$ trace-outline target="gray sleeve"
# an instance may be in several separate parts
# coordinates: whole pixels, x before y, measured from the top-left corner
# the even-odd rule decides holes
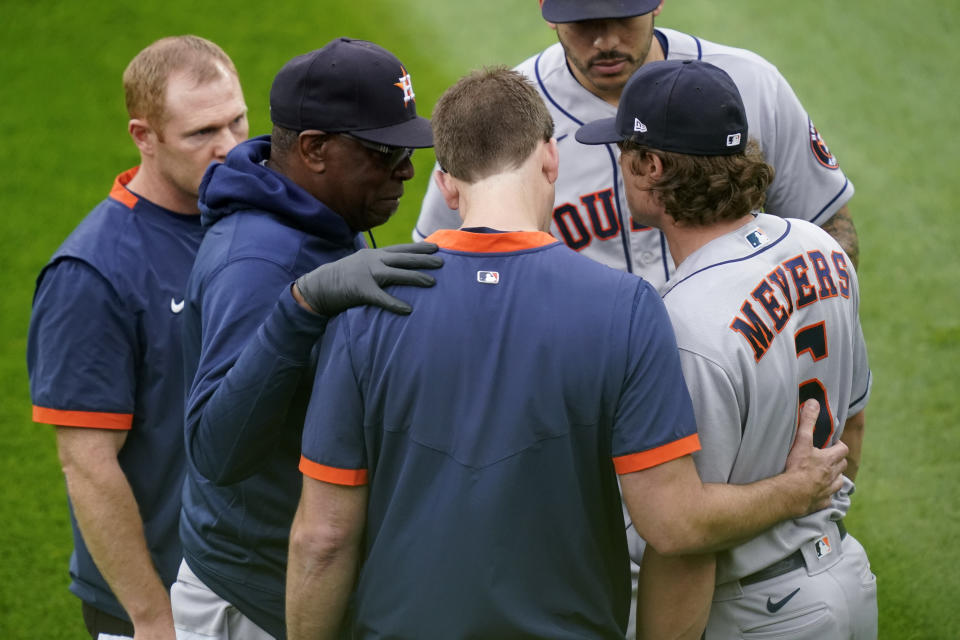
[[[857,311],[855,315],[856,325],[854,330],[853,341],[854,352],[853,371],[854,378],[851,393],[851,400],[848,409],[847,417],[855,415],[865,408],[869,400],[873,380],[869,365],[866,345],[859,316],[859,292],[858,279],[855,271],[852,266],[849,266],[853,291],[856,296],[856,307]]]
[[[854,372],[855,378],[851,395],[851,401],[847,415],[854,416],[865,408],[868,402],[872,386],[872,375],[868,366],[866,348],[861,328],[858,322],[854,348]]]
[[[761,112],[760,140],[767,162],[776,168],[776,177],[767,192],[766,211],[777,216],[805,219],[818,225],[823,224],[852,197],[854,189],[819,133],[791,87],[780,73],[776,72],[775,96],[766,98],[771,101]]]
[[[683,372],[693,403],[701,449],[693,455],[702,482],[727,483],[739,451],[742,431],[738,397],[736,385],[716,362],[681,347],[680,354]]]
[[[417,223],[412,233],[413,241],[421,241],[434,232],[440,229],[455,229],[461,227],[461,219],[458,212],[447,207],[442,195],[431,176],[426,194],[421,205],[421,209]],[[434,171],[439,170],[439,165],[435,164]]]

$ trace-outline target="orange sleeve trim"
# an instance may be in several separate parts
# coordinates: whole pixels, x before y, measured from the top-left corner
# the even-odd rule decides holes
[[[126,186],[138,172],[139,165],[118,175],[114,182],[111,190],[109,196],[113,199],[125,205],[130,209],[134,208],[138,201],[138,197],[127,189]]]
[[[128,430],[132,429],[133,414],[126,414],[80,411],[66,411],[37,406],[33,406],[32,418],[35,422],[61,426],[84,427],[121,430]]]
[[[368,471],[365,469],[344,469],[323,465],[312,461],[301,455],[299,468],[302,473],[316,480],[334,484],[350,486],[359,486],[368,484]]]
[[[673,460],[700,450],[701,447],[697,433],[650,450],[613,458],[616,473],[621,475],[650,468],[669,461]]]
[[[445,249],[474,253],[498,253],[520,251],[548,245],[559,241],[549,234],[539,231],[518,231],[498,233],[479,233],[448,229],[443,229],[435,232],[424,240],[434,243]]]

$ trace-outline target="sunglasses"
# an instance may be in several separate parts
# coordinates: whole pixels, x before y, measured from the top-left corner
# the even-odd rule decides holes
[[[339,135],[353,140],[363,147],[376,153],[383,163],[391,170],[395,169],[398,165],[412,156],[414,149],[407,147],[399,147],[380,144],[359,138],[348,133],[340,133]]]

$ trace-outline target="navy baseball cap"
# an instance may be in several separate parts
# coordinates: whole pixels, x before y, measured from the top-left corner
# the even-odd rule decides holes
[[[423,148],[433,146],[432,130],[428,119],[417,115],[411,78],[404,66],[391,52],[371,42],[339,37],[322,48],[294,58],[284,65],[274,79],[270,94],[270,116],[273,124],[295,131],[316,129],[328,132],[349,133],[358,138],[395,147]]]
[[[616,117],[593,121],[579,128],[574,137],[583,144],[605,144],[627,140],[656,149],[692,155],[730,155],[745,152],[748,130],[745,109],[739,92],[731,77],[723,70],[704,61],[683,60],[648,62],[634,73],[625,86],[620,99]]]
[[[542,17],[549,22],[556,23],[574,22],[597,19],[612,19],[632,17],[649,13],[660,5],[661,0],[543,0],[541,4]]]

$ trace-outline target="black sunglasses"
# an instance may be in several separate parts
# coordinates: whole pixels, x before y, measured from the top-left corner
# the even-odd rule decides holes
[[[401,163],[412,156],[414,149],[407,147],[400,147],[385,145],[362,139],[347,133],[338,134],[355,141],[362,146],[367,149],[377,153],[385,165],[391,170],[395,169]]]

